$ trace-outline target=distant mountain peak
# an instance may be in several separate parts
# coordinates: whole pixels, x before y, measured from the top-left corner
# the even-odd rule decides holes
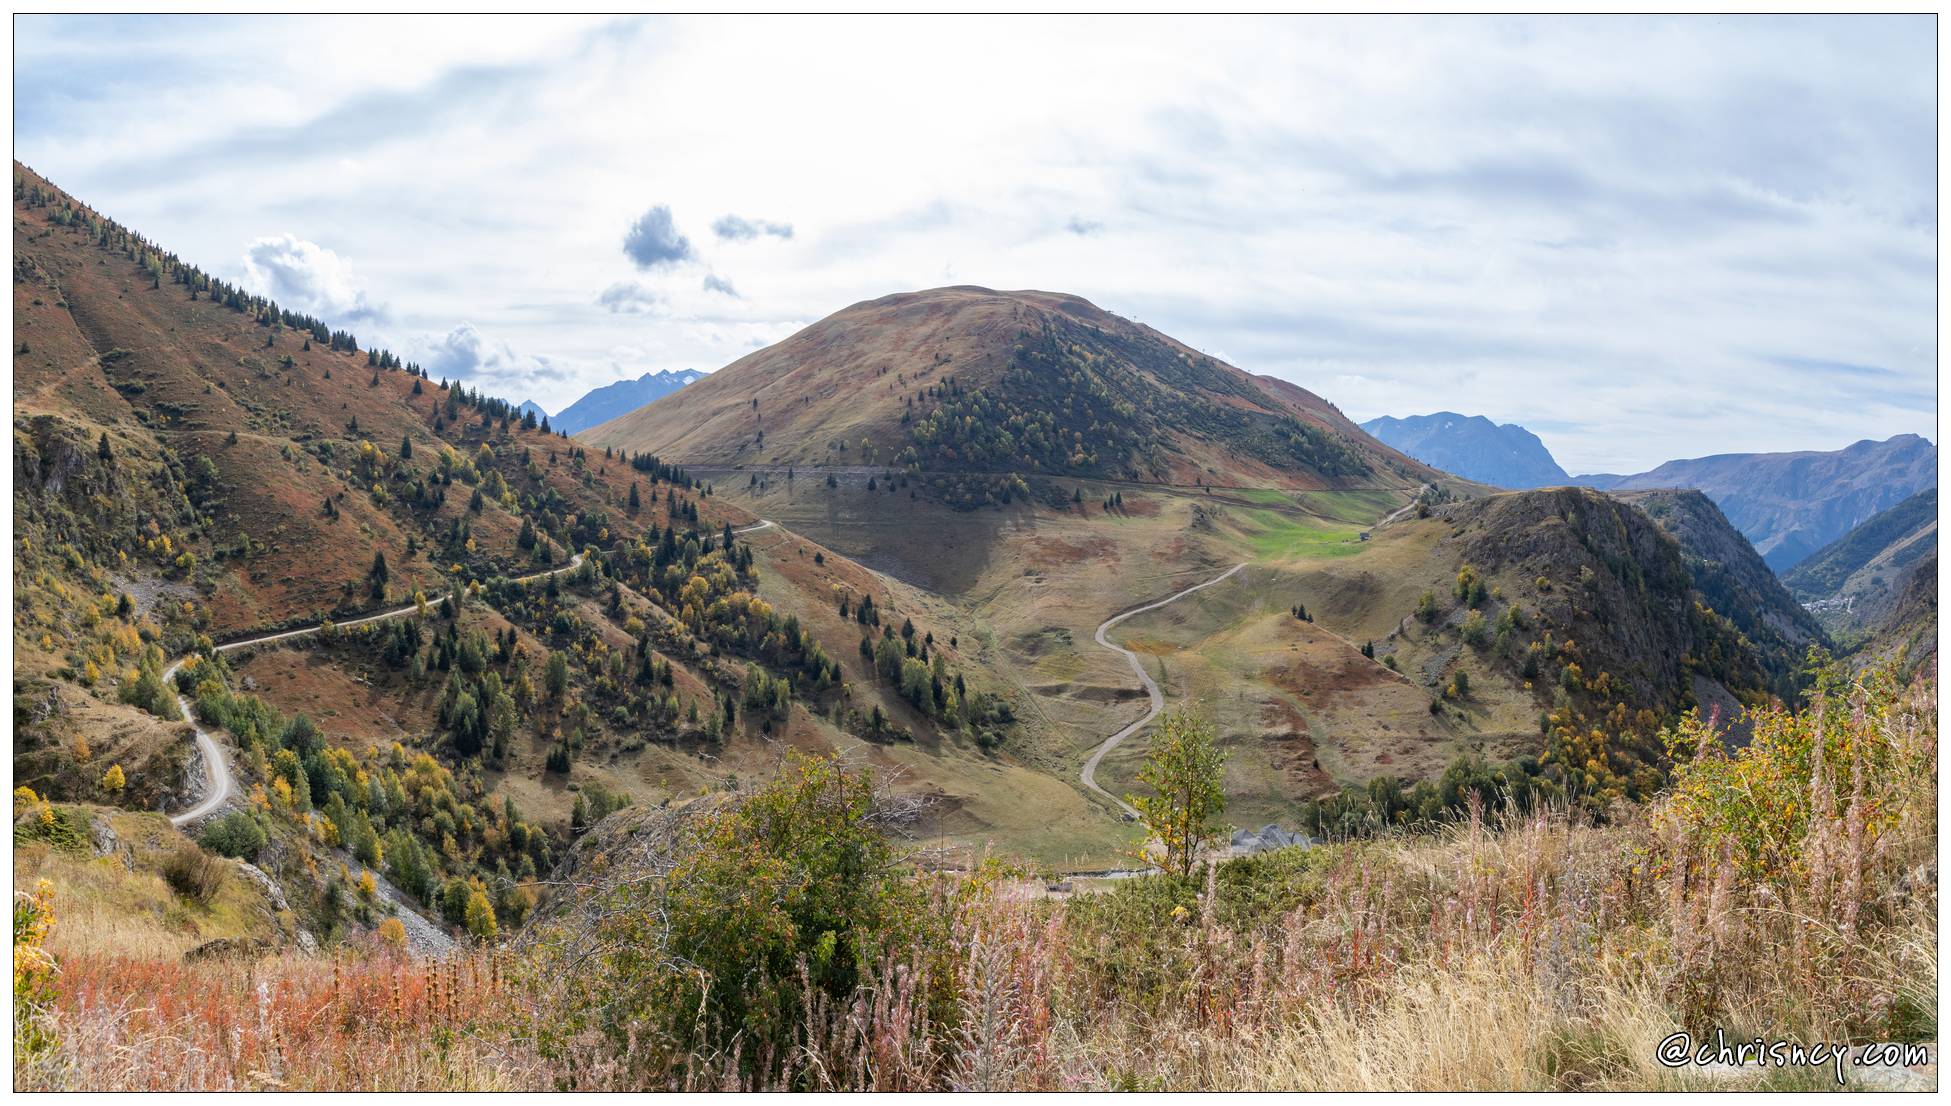
[[[553,418],[553,428],[572,435],[628,413],[704,378],[707,374],[695,369],[646,371],[635,379],[623,379],[593,389]]]
[[[1499,424],[1484,416],[1440,411],[1431,414],[1401,418],[1386,416],[1361,424],[1361,428],[1372,436],[1422,462],[1474,481],[1515,489],[1571,484],[1571,480],[1538,438],[1527,429],[1515,423]]]
[[[1753,544],[1773,570],[1782,574],[1868,519],[1927,487],[1936,486],[1936,448],[1928,439],[1906,432],[1881,441],[1867,439],[1833,451],[1808,450],[1771,453],[1732,453],[1669,461],[1639,475],[1581,475],[1579,484],[1612,491],[1664,488],[1695,488],[1706,494]]]

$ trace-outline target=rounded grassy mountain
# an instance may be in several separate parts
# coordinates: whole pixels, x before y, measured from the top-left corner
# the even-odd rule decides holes
[[[1367,436],[1331,404],[1295,385],[1242,371],[1073,295],[960,286],[892,295],[848,307],[670,396],[582,433],[588,444],[650,452],[692,466],[888,469],[907,473],[950,501],[976,505],[1016,480],[1060,476],[1195,486],[1412,489],[1439,474]]]

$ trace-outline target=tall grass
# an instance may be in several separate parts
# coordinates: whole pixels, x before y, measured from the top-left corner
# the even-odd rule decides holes
[[[1718,1076],[1661,1067],[1654,1046],[1675,1029],[1816,1041],[1935,1040],[1935,688],[1871,679],[1797,715],[1764,714],[1747,749],[1726,753],[1695,723],[1672,734],[1682,762],[1666,795],[1596,827],[1578,810],[1471,811],[1444,832],[1273,853],[1213,866],[1194,878],[1142,877],[1063,902],[996,874],[919,886],[924,908],[944,921],[927,945],[888,946],[840,991],[801,977],[792,1032],[755,1063],[749,1034],[716,1038],[682,1064],[646,1070],[628,1059],[671,1014],[610,1028],[538,1048],[533,1031],[580,982],[572,975],[547,988],[511,981],[487,951],[432,966],[372,955],[212,964],[100,959],[63,962],[52,1019],[59,1046],[15,1077],[22,1088],[376,1088],[1217,1089],[1668,1089],[1819,1085],[1826,1074]]]

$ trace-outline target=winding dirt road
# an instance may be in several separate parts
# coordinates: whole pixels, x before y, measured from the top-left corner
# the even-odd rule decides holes
[[[1080,774],[1080,780],[1085,787],[1112,802],[1133,818],[1138,816],[1137,810],[1120,798],[1103,789],[1095,780],[1096,769],[1105,755],[1129,736],[1149,723],[1163,710],[1164,698],[1156,683],[1146,671],[1136,654],[1109,641],[1106,635],[1110,629],[1129,618],[1166,606],[1195,592],[1222,582],[1246,567],[1245,561],[1208,580],[1189,587],[1166,598],[1116,615],[1100,624],[1094,636],[1097,643],[1124,656],[1149,696],[1150,708],[1144,715],[1107,738],[1086,761]]]
[[[177,701],[184,717],[193,726],[196,744],[206,772],[204,797],[189,809],[169,817],[173,825],[181,826],[205,817],[223,806],[235,793],[235,780],[226,756],[210,732],[198,723],[190,700],[178,690]],[[308,627],[250,638],[216,646],[214,651],[221,653],[307,636],[319,632],[325,623]],[[411,614],[419,610],[418,603],[344,622],[334,623],[336,628],[350,628]],[[571,571],[580,566],[584,556],[579,553],[561,567],[516,578],[511,582],[524,583]],[[162,673],[165,685],[172,684],[176,673],[193,655],[178,658]],[[451,593],[428,601],[430,608],[452,601]]]
[[[193,727],[197,747],[206,772],[204,797],[189,809],[169,817],[174,825],[181,826],[205,817],[222,807],[235,793],[235,780],[226,756],[212,735],[198,723],[190,701],[178,691],[177,700],[184,717]],[[222,653],[312,635],[324,628],[322,624],[240,640],[215,647],[216,652]],[[409,605],[336,624],[336,628],[349,628],[403,616],[418,611],[418,604]],[[575,570],[583,563],[583,554],[579,553],[561,567],[514,578],[511,582],[526,583]],[[172,685],[175,674],[191,657],[187,655],[172,663],[163,674],[165,685]],[[761,519],[758,523],[734,530],[735,535],[759,531],[775,526],[774,521]],[[430,609],[452,600],[451,593],[428,601]]]

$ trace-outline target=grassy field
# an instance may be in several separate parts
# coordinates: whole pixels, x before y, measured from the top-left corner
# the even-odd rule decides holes
[[[1350,556],[1360,551],[1359,526],[1335,525],[1268,509],[1248,509],[1232,513],[1242,523],[1248,538],[1248,546],[1255,559],[1269,561]]]
[[[1161,684],[1173,706],[1194,703],[1215,715],[1237,757],[1228,784],[1241,825],[1292,818],[1295,803],[1380,767],[1413,774],[1437,768],[1468,740],[1429,718],[1426,695],[1368,661],[1327,622],[1298,625],[1287,610],[1335,572],[1359,579],[1376,546],[1358,535],[1403,501],[1392,492],[1213,491],[1080,485],[1084,503],[1061,510],[1023,505],[965,513],[844,482],[836,489],[806,478],[754,487],[727,475],[719,485],[728,500],[896,576],[921,565],[914,580],[965,613],[970,635],[994,644],[981,653],[984,668],[1020,692],[1019,735],[1002,757],[1045,778],[1044,786],[1011,788],[1006,799],[963,791],[940,839],[961,846],[985,839],[1045,862],[1091,867],[1117,862],[1135,844],[1109,808],[1085,798],[1075,779],[1081,762],[1108,734],[1143,711],[1145,701],[1122,658],[1092,642],[1097,625],[1108,617],[1208,578],[1243,560],[1255,566],[1240,578],[1120,626],[1120,638],[1165,668]],[[1102,766],[1106,788],[1126,790],[1147,745],[1141,738],[1123,745]],[[1407,615],[1415,596],[1377,587],[1369,599]],[[1123,494],[1123,511],[1101,508],[1114,489]]]

